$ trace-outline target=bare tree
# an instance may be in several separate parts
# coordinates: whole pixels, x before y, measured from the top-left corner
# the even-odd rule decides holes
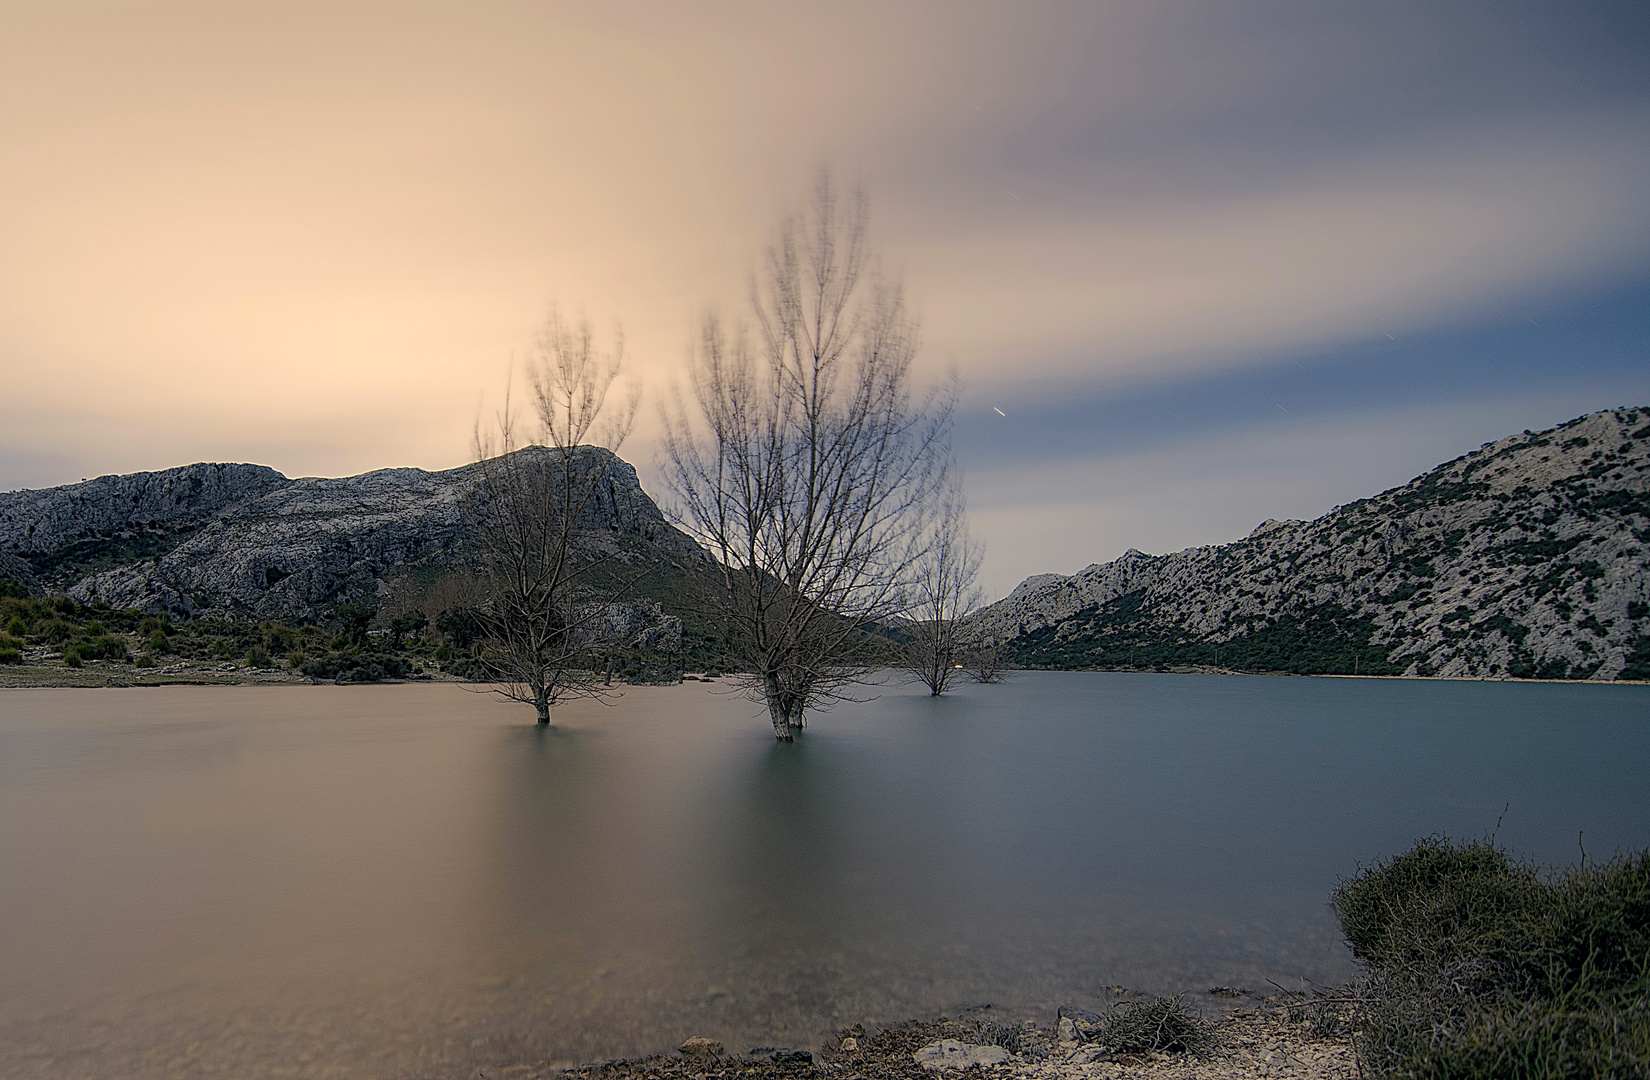
[[[995,641],[974,642],[963,649],[961,656],[964,671],[973,682],[990,684],[1002,681],[1005,676],[1000,650]]]
[[[691,372],[692,413],[682,401],[668,418],[663,457],[679,523],[713,554],[721,571],[705,602],[735,643],[745,691],[766,704],[777,740],[790,742],[808,713],[835,700],[874,663],[875,634],[898,612],[909,569],[922,544],[920,511],[942,477],[955,385],[913,395],[912,365],[918,346],[917,328],[899,284],[872,268],[864,240],[868,202],[862,193],[844,204],[823,172],[804,211],[784,221],[751,293],[755,330],[729,330],[712,314],[705,321]]]
[[[959,622],[977,607],[983,595],[975,587],[984,548],[970,536],[967,525],[965,501],[960,476],[951,470],[927,516],[925,543],[915,565],[906,618],[910,641],[906,650],[906,668],[936,696],[942,695],[963,669]]]
[[[631,430],[640,402],[640,386],[633,386],[616,408],[607,409],[607,399],[621,371],[622,336],[609,354],[597,349],[588,321],[570,327],[554,310],[546,321],[527,364],[533,420],[526,442],[508,392],[493,429],[484,432],[478,422],[474,444],[481,476],[470,504],[472,531],[483,568],[476,611],[486,636],[483,662],[501,696],[533,705],[539,724],[548,724],[552,705],[571,698],[610,692],[594,672],[593,656],[602,647],[613,604],[640,573],[622,565],[643,538],[614,534],[607,493],[618,448]]]

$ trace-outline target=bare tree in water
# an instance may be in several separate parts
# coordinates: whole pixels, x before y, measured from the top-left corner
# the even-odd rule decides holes
[[[753,328],[729,329],[712,314],[704,322],[690,375],[691,405],[680,401],[668,420],[663,456],[679,523],[713,554],[721,574],[704,601],[734,643],[745,691],[766,704],[777,740],[792,741],[808,711],[832,703],[876,662],[877,633],[900,611],[913,560],[923,547],[921,511],[942,478],[956,383],[918,394],[911,387],[919,334],[899,283],[876,272],[866,248],[867,199],[861,194],[843,202],[823,172],[805,209],[784,222],[752,287]]]
[[[963,670],[972,681],[980,683],[994,683],[1001,682],[1005,676],[1001,649],[993,639],[981,642],[975,642],[966,647],[962,655]]]
[[[614,408],[607,401],[621,370],[622,336],[607,354],[598,349],[588,321],[570,327],[554,310],[546,321],[527,364],[532,422],[521,424],[508,393],[492,431],[477,427],[474,446],[481,474],[470,504],[471,527],[482,568],[476,613],[485,633],[484,665],[502,696],[534,706],[539,724],[548,724],[552,706],[566,699],[607,693],[606,684],[595,674],[595,654],[603,647],[614,604],[639,575],[634,556],[644,537],[623,535],[613,491],[616,452],[632,428],[641,397],[635,385]]]
[[[906,669],[928,688],[933,696],[941,696],[963,670],[960,622],[978,606],[982,597],[975,585],[983,555],[983,547],[971,537],[967,527],[965,502],[960,476],[953,471],[946,478],[927,517],[924,546],[915,563],[906,617],[910,639],[905,652]]]

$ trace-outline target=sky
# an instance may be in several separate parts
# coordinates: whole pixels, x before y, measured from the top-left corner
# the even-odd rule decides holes
[[[1394,485],[1491,439],[1617,405],[1650,405],[1650,5],[1639,3],[1268,2],[687,4],[427,3],[94,3],[0,4],[0,491],[209,460],[262,462],[292,476],[459,466],[551,305],[624,333],[626,360],[650,397],[625,452],[656,497],[657,410],[683,372],[694,328],[708,309],[737,315],[763,248],[822,166],[871,195],[873,246],[923,313],[922,378],[956,369],[966,385],[956,435],[991,597],[1033,572],[1071,572],[1134,547],[1153,553],[1239,538],[1266,518],[1307,517]]]

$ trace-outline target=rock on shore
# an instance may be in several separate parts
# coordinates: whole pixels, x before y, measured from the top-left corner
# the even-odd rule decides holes
[[[746,1054],[728,1054],[708,1038],[690,1038],[676,1055],[612,1060],[563,1070],[521,1063],[506,1074],[525,1080],[545,1080],[556,1075],[588,1080],[909,1080],[972,1076],[1012,1080],[1098,1080],[1124,1076],[1166,1080],[1256,1080],[1285,1077],[1301,1080],[1350,1080],[1360,1074],[1349,1038],[1319,1035],[1281,1006],[1236,1010],[1209,1023],[1212,1050],[1199,1056],[1180,1053],[1116,1054],[1077,1039],[1060,1040],[1057,1036],[1075,1033],[1068,1021],[1048,1031],[1030,1020],[1007,1029],[979,1020],[910,1021],[870,1034],[856,1024],[815,1053],[757,1048]],[[1013,1042],[1022,1047],[1016,1053],[986,1037]]]

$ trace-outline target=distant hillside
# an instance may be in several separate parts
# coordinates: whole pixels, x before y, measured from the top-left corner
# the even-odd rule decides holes
[[[1071,576],[1033,576],[973,619],[970,634],[1029,666],[1118,668],[1199,665],[1265,671],[1593,679],[1650,678],[1650,595],[1646,579],[1646,550],[1650,545],[1650,408],[1596,412],[1543,432],[1513,435],[1440,466],[1404,486],[1340,507],[1313,521],[1266,521],[1243,540],[1155,557],[1134,551]]]
[[[343,601],[378,598],[410,575],[423,580],[463,563],[466,549],[463,507],[480,474],[477,464],[437,473],[408,468],[383,470],[343,479],[290,479],[262,465],[197,464],[158,472],[105,477],[55,488],[0,494],[0,574],[33,589],[62,589],[78,600],[183,616],[210,614],[235,618],[313,619]],[[697,562],[700,551],[686,536],[669,526],[627,463],[603,449],[581,448],[606,463],[607,478],[587,525],[593,544],[614,530],[649,535],[665,557]]]

